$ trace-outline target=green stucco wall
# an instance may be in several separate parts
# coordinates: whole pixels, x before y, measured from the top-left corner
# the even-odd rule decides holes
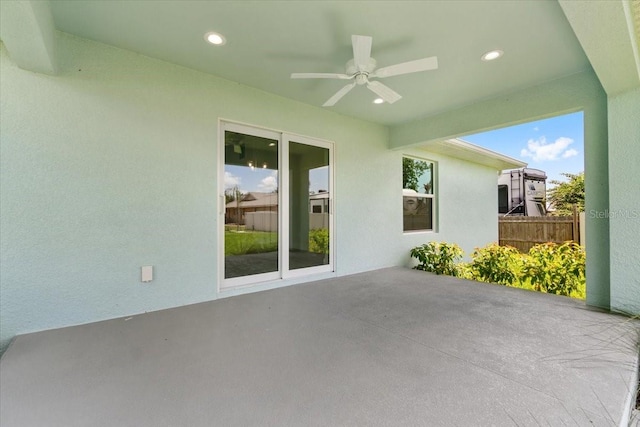
[[[368,167],[356,168],[341,167],[336,175],[338,197],[346,200],[359,198],[364,188],[379,188],[376,197],[363,202],[367,211],[386,203],[382,213],[394,213],[386,199],[398,194],[387,186],[386,169],[390,167],[386,128],[278,97],[205,74],[90,41],[62,35],[58,47],[64,61],[59,76],[47,76],[18,69],[1,47],[1,219],[1,336],[3,349],[14,334],[94,321],[210,300],[217,298],[218,238],[217,234],[218,118],[224,118],[336,141],[336,153],[342,165],[361,164]],[[337,233],[364,237],[340,239],[340,274],[393,264],[403,250],[390,232],[373,235],[366,223],[337,221]],[[140,283],[140,266],[155,265],[155,279],[149,284]],[[352,210],[346,205],[336,205],[337,215]],[[374,249],[382,247],[396,253],[395,259],[387,252]]]
[[[335,177],[336,275],[341,275],[408,263],[410,247],[431,240],[455,240],[467,250],[497,240],[497,228],[460,220],[459,200],[476,200],[474,221],[495,220],[495,170],[442,156],[424,155],[440,163],[440,233],[417,234],[407,237],[402,234],[401,151],[389,151],[389,130],[382,126],[338,115],[329,110],[295,102],[225,80],[112,47],[59,34],[60,73],[54,77],[18,69],[0,44],[0,264],[0,350],[4,349],[14,335],[179,306],[250,291],[245,288],[218,295],[216,279],[219,260],[218,173],[218,121],[222,118],[335,142]],[[140,266],[154,265],[154,280],[147,284],[140,283]],[[280,281],[250,288],[255,290],[295,283]]]
[[[640,145],[640,88],[611,98],[608,103],[609,127],[609,164],[610,206],[605,215],[609,217],[611,238],[611,309],[634,314],[640,314]],[[595,212],[586,212],[594,216],[600,216]]]

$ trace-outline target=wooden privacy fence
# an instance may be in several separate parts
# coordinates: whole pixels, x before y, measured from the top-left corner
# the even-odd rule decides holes
[[[574,241],[580,244],[580,232],[579,215],[564,217],[535,217],[513,216],[499,217],[499,244],[502,246],[506,245],[513,246],[521,252],[528,252],[530,248],[539,243],[553,242],[561,244],[567,241]]]

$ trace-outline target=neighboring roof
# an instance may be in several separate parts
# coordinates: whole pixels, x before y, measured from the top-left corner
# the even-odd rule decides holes
[[[329,193],[324,191],[318,193],[308,195],[310,200],[324,199],[328,199],[329,197]]]
[[[446,140],[430,142],[419,147],[423,149],[432,152],[495,168],[497,170],[514,169],[528,166],[527,163],[519,160],[456,138]]]
[[[242,199],[239,203],[239,205],[236,201],[232,201],[226,204],[226,208],[235,208],[239,206],[241,208],[259,207],[268,206],[278,206],[278,193],[272,193],[248,192]]]

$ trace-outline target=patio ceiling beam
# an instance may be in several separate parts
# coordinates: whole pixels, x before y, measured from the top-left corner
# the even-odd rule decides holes
[[[411,146],[421,146],[429,142],[461,137],[471,134],[546,118],[561,114],[569,113],[589,108],[591,104],[601,101],[600,97],[604,94],[602,86],[593,71],[589,70],[562,78],[489,99],[454,110],[391,127],[389,147],[393,150]]]
[[[638,45],[640,38],[640,29],[633,21],[640,22],[634,15],[640,14],[640,7],[637,2],[632,2],[628,0],[592,1],[559,0],[560,5],[603,87],[609,96],[620,94],[640,86],[640,53]]]
[[[50,6],[49,1],[17,0],[15,1],[0,1],[0,37],[11,58],[20,68],[30,71],[48,74],[55,74],[57,69],[55,50],[56,31]]]

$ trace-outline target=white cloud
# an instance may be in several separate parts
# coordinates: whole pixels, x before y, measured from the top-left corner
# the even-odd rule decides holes
[[[537,162],[558,160],[560,158],[566,158],[577,155],[579,153],[574,149],[568,149],[568,146],[574,142],[573,139],[565,137],[561,137],[557,139],[552,143],[547,143],[546,138],[543,136],[536,140],[530,139],[527,144],[527,148],[523,148],[521,151],[521,157],[530,157]]]
[[[275,191],[278,187],[277,171],[273,171],[271,175],[266,177],[261,180],[260,184],[258,184],[258,188],[263,192],[271,192]]]
[[[264,192],[271,192],[277,189],[277,180],[274,176],[270,176],[265,178],[264,178],[258,186],[259,189]]]
[[[240,185],[241,183],[241,178],[232,174],[229,172],[225,172],[224,179],[224,183],[225,189],[230,189]]]

